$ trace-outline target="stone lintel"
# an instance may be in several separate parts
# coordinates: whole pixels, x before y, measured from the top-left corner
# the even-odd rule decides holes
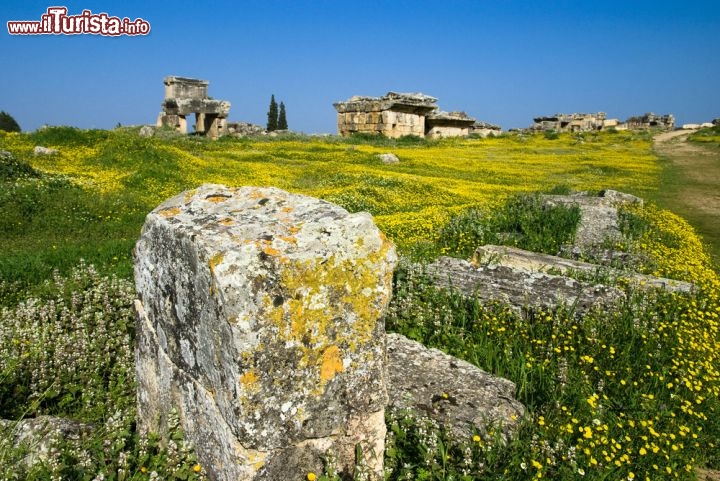
[[[227,117],[231,106],[230,102],[224,100],[206,99],[168,98],[162,104],[163,109],[167,114],[174,115],[188,115],[193,113],[210,114],[214,114],[220,117]]]

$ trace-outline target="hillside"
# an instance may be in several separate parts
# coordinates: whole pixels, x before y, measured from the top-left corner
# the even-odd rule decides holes
[[[132,252],[147,213],[167,198],[204,183],[276,187],[325,199],[353,211],[369,211],[382,231],[397,244],[402,259],[393,280],[393,296],[386,319],[387,329],[470,362],[517,385],[515,396],[527,409],[516,433],[508,442],[494,426],[461,440],[427,420],[387,411],[386,479],[470,480],[479,479],[695,479],[696,467],[717,467],[720,454],[720,280],[709,255],[693,228],[680,216],[647,203],[618,207],[620,237],[606,240],[599,247],[619,255],[611,265],[585,273],[571,267],[567,286],[576,281],[612,291],[617,301],[588,311],[566,303],[550,308],[527,304],[522,310],[503,301],[437,287],[427,270],[442,255],[468,259],[480,244],[502,244],[543,253],[569,255],[581,219],[577,206],[548,205],[538,193],[598,192],[609,188],[653,199],[662,181],[663,165],[653,152],[650,133],[612,132],[561,135],[553,139],[542,135],[432,141],[413,139],[283,137],[210,141],[200,137],[180,137],[163,132],[145,139],[134,128],[90,132],[61,126],[26,134],[0,134],[0,195],[0,479],[204,479],[203,467],[183,440],[176,418],[167,420],[174,441],[168,445],[136,432]],[[61,416],[93,425],[97,430],[59,444],[44,464],[24,466],[25,450],[12,448],[10,432],[16,420],[38,419],[43,415]],[[635,272],[692,283],[692,288],[674,292],[637,285]],[[298,479],[336,480],[330,473],[298,473]],[[602,263],[601,253],[581,251],[581,259]],[[393,152],[400,162],[386,165],[376,155]],[[54,153],[34,154],[35,146],[58,150]]]

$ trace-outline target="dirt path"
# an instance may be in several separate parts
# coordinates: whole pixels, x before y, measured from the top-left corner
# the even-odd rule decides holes
[[[720,261],[720,150],[709,148],[686,140],[691,131],[680,130],[659,134],[654,139],[654,150],[670,163],[669,169],[665,175],[658,196],[658,202],[663,206],[681,215],[689,220],[710,246],[716,258]]]

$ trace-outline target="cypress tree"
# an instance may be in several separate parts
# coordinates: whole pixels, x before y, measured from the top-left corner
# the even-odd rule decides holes
[[[274,131],[278,129],[278,106],[276,102],[273,94],[271,97],[271,101],[267,115],[268,120],[267,121],[267,131]]]
[[[288,125],[286,117],[286,112],[284,103],[281,100],[280,104],[278,120],[278,125],[277,123],[278,130],[286,130],[288,129]]]
[[[20,126],[12,116],[4,111],[0,111],[0,130],[11,132],[20,132],[21,130]]]

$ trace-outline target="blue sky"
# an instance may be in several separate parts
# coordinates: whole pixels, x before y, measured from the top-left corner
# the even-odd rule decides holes
[[[49,2],[4,0],[0,9],[0,108],[14,116],[24,130],[33,130],[44,124],[97,128],[154,123],[163,99],[163,78],[169,74],[210,80],[209,95],[232,102],[230,119],[264,124],[271,93],[286,104],[290,129],[307,133],[336,132],[336,115],[331,103],[357,95],[381,96],[389,91],[420,92],[437,97],[443,110],[464,110],[473,117],[509,128],[530,126],[533,116],[561,113],[606,111],[609,117],[622,119],[646,112],[673,113],[680,123],[708,121],[720,115],[720,52],[717,41],[720,30],[720,4],[717,0],[681,1],[505,1],[501,0],[292,1],[255,0],[219,1],[85,1]],[[69,14],[79,14],[84,10],[133,19],[141,17],[151,24],[151,34],[137,37],[69,36],[55,35],[11,36],[4,23],[15,20],[39,20],[49,6],[67,6]]]

